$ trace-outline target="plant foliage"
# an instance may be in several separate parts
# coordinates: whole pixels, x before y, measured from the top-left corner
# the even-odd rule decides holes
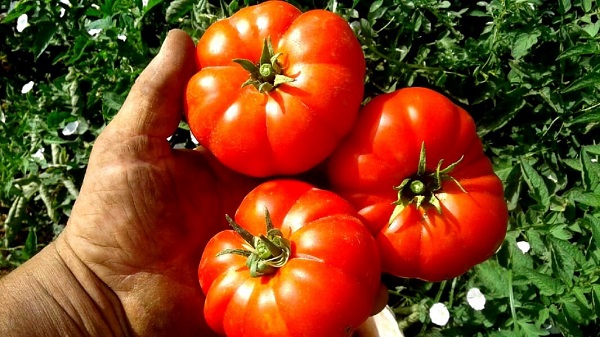
[[[302,9],[325,8],[346,17],[362,43],[367,61],[366,97],[408,86],[426,86],[446,94],[472,114],[497,174],[502,178],[510,211],[509,233],[502,247],[493,258],[456,279],[438,283],[386,278],[391,294],[389,302],[407,336],[600,336],[600,146],[597,135],[600,122],[600,8],[597,0],[492,0],[486,1],[396,0],[312,1],[290,1]],[[63,228],[79,190],[93,141],[121,105],[136,76],[155,55],[169,28],[183,28],[196,40],[210,24],[256,1],[202,0],[131,0],[77,1],[23,0],[0,4],[0,34],[6,38],[0,49],[0,217],[2,221],[0,266],[10,269],[31,257]],[[446,304],[451,318],[444,327],[433,324],[427,310],[437,301]],[[468,289],[479,288],[487,300],[483,310],[474,310],[465,299]],[[171,139],[172,144],[192,145],[184,124]],[[32,80],[33,88],[25,94],[26,84]],[[22,15],[27,14],[27,26],[22,28]]]

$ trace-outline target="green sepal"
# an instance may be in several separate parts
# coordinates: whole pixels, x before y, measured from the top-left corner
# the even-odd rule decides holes
[[[283,54],[281,53],[275,53],[270,38],[267,37],[263,42],[263,46],[261,55],[258,64],[246,59],[233,59],[234,62],[240,65],[244,69],[249,72],[250,76],[242,85],[243,88],[248,85],[252,85],[261,93],[267,93],[273,90],[283,84],[294,82],[295,79],[288,77],[283,74],[283,70],[277,59]]]
[[[265,220],[268,234],[256,236],[253,235],[243,228],[227,215],[226,218],[230,226],[247,242],[242,245],[245,249],[226,249],[216,255],[219,256],[225,254],[235,254],[247,257],[246,264],[252,277],[257,277],[273,273],[286,264],[289,259],[291,252],[291,245],[290,241],[283,237],[282,231],[274,227],[270,215],[265,207]]]
[[[431,172],[427,172],[425,143],[422,141],[417,172],[414,176],[405,179],[397,186],[393,187],[397,192],[398,196],[397,200],[392,203],[395,207],[389,220],[390,225],[406,206],[413,204],[418,208],[432,206],[440,215],[442,212],[441,204],[436,194],[440,192],[444,180],[451,180],[458,186],[463,193],[468,193],[458,181],[450,174],[464,158],[463,156],[453,163],[442,169],[443,159],[438,162],[435,171]]]

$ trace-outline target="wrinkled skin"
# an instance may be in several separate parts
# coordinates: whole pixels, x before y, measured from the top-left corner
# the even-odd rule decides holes
[[[381,295],[379,255],[375,242],[368,230],[358,218],[354,209],[347,201],[329,191],[318,189],[309,184],[295,180],[275,180],[261,184],[246,197],[235,214],[235,221],[254,235],[266,234],[265,207],[269,210],[274,228],[279,228],[285,237],[291,241],[291,254],[287,263],[273,273],[252,278],[246,263],[246,257],[232,254],[216,255],[226,249],[242,248],[245,241],[232,230],[220,232],[208,243],[199,267],[199,279],[203,290],[207,295],[205,314],[208,324],[218,333],[232,337],[285,337],[302,336],[325,337],[350,336],[353,330],[366,320],[373,310],[381,311],[381,303],[375,301]]]
[[[242,9],[231,17],[211,25],[199,41],[197,47],[197,62],[201,70],[190,79],[186,92],[186,117],[196,138],[228,167],[248,175],[260,177],[296,174],[310,169],[326,158],[353,126],[363,96],[365,71],[365,61],[361,46],[346,21],[337,15],[324,10],[313,10],[303,13],[290,4],[280,1],[269,1]],[[249,72],[231,60],[238,58],[247,59],[254,63],[259,62],[264,40],[267,36],[272,42],[274,52],[279,53],[278,62],[283,68],[283,75],[292,78],[293,82],[280,85],[270,92],[261,93],[253,85],[241,86],[249,77]]]
[[[354,130],[328,160],[327,169],[332,190],[345,197],[355,205],[373,231],[381,250],[383,271],[401,277],[438,281],[458,276],[492,256],[503,242],[507,230],[508,214],[501,181],[494,173],[490,160],[484,155],[481,142],[476,133],[474,122],[467,112],[437,92],[423,88],[405,88],[392,93],[377,96],[364,107]],[[426,147],[426,172],[434,172],[441,159],[443,168],[462,159],[450,174],[459,184],[449,179],[443,180],[441,188],[434,193],[441,205],[441,214],[434,206],[425,203],[418,207],[413,203],[396,208],[397,217],[391,217],[396,207],[393,203],[398,200],[398,191],[393,188],[417,173],[422,143]],[[467,192],[462,191],[458,184]]]
[[[32,259],[4,278],[0,284],[0,319],[10,322],[8,332],[0,325],[0,334],[4,336],[56,336],[60,335],[131,336],[213,336],[202,318],[204,298],[197,279],[197,267],[203,248],[211,237],[226,226],[223,214],[234,211],[244,195],[255,186],[255,182],[223,167],[205,151],[173,150],[165,139],[175,131],[182,117],[184,85],[195,71],[194,44],[187,34],[177,30],[170,33],[158,55],[137,79],[122,108],[97,139],[94,145],[80,193],[65,229],[57,239]]]
[[[135,334],[152,335],[162,331],[179,336],[192,336],[203,330],[201,317],[203,296],[198,286],[196,272],[202,249],[210,237],[227,225],[222,215],[232,211],[245,193],[250,190],[251,183],[221,166],[204,151],[172,150],[166,139],[176,128],[181,118],[183,90],[186,81],[195,71],[193,43],[189,37],[179,34],[164,48],[169,48],[140,76],[120,112],[101,134],[94,146],[80,195],[74,207],[70,221],[62,236],[66,245],[105,283],[118,295]]]

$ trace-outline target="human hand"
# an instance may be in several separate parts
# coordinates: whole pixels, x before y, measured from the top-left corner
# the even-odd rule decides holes
[[[188,35],[178,30],[170,32],[159,54],[138,78],[121,110],[96,140],[81,190],[65,230],[49,248],[41,252],[21,273],[42,268],[41,262],[51,254],[75,280],[73,288],[84,290],[92,312],[97,309],[114,335],[161,336],[211,336],[203,320],[203,296],[198,283],[197,269],[203,248],[212,235],[227,227],[225,213],[233,214],[244,195],[253,187],[254,181],[227,170],[204,151],[172,150],[166,139],[175,131],[182,116],[183,93],[187,81],[195,71],[194,44]],[[59,274],[49,281],[62,282],[63,275]],[[89,333],[95,329],[84,326],[78,328]],[[87,314],[76,310],[67,316]]]
[[[202,319],[203,296],[198,285],[197,268],[203,248],[211,236],[226,227],[225,212],[233,213],[237,203],[250,188],[249,181],[221,167],[205,153],[188,150],[172,150],[166,140],[176,129],[181,118],[184,86],[195,71],[193,41],[182,31],[173,31],[169,35],[159,54],[138,78],[121,110],[98,138],[94,146],[79,198],[74,206],[71,218],[62,236],[65,249],[70,249],[103,282],[114,291],[123,305],[124,311],[134,333],[141,335],[156,335],[162,332],[177,336],[198,335],[199,323]],[[225,206],[222,201],[232,202]]]

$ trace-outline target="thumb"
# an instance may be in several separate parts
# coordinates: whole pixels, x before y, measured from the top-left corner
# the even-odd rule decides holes
[[[166,138],[173,133],[181,119],[183,106],[183,95],[186,84],[196,70],[194,43],[186,33],[180,30],[170,30],[158,54],[137,78],[121,109],[110,124],[118,130],[132,134]]]

